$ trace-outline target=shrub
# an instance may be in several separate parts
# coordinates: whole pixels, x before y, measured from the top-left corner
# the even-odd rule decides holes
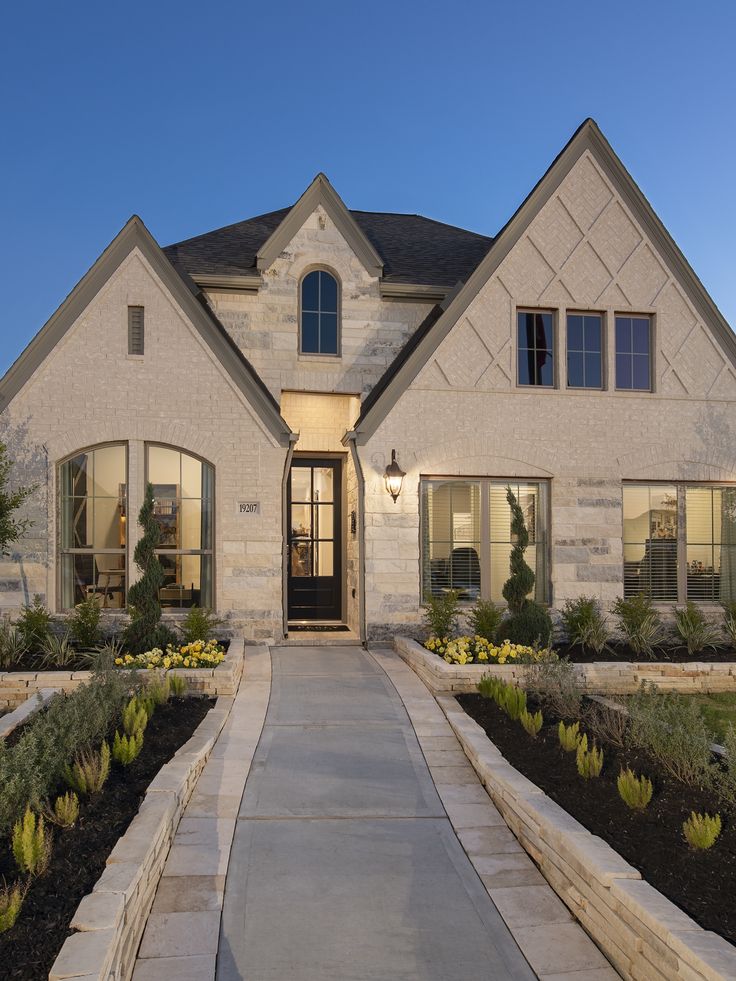
[[[505,684],[500,693],[499,706],[513,721],[518,721],[523,711],[526,710],[527,704],[526,693],[521,689],[511,684]]]
[[[520,612],[533,588],[535,581],[535,574],[526,562],[524,556],[529,540],[529,536],[522,510],[510,487],[507,487],[506,498],[511,510],[511,539],[513,543],[510,556],[510,576],[502,588],[502,594],[508,605],[509,611],[512,617]]]
[[[104,739],[98,752],[87,750],[78,753],[72,765],[65,767],[64,776],[70,787],[80,795],[92,795],[100,791],[108,778],[110,769],[110,747]]]
[[[21,910],[27,887],[18,882],[10,886],[4,883],[0,888],[0,935],[13,927]]]
[[[145,697],[151,699],[155,707],[161,706],[167,703],[170,697],[171,689],[168,678],[159,679],[155,677],[147,681],[144,690]]]
[[[112,756],[114,760],[124,766],[128,766],[137,758],[141,751],[144,739],[143,732],[141,729],[135,731],[130,735],[123,734],[122,737],[118,731],[115,732],[112,751]]]
[[[479,599],[470,611],[468,618],[469,627],[474,635],[482,638],[492,643],[496,637],[503,615],[502,610],[491,601]]]
[[[100,625],[102,613],[98,600],[93,596],[88,596],[85,600],[76,606],[73,612],[68,615],[66,619],[68,633],[81,647],[89,649],[94,648],[100,643],[102,636]]]
[[[575,600],[567,600],[561,615],[564,626],[570,643],[579,645],[584,649],[590,649],[599,655],[608,647],[608,631],[605,618],[602,613],[598,601],[593,597],[582,596]]]
[[[722,762],[722,768],[716,769],[717,778],[716,789],[722,799],[732,807],[736,806],[736,729],[731,723],[727,728],[724,740],[724,747],[727,754]]]
[[[688,655],[692,656],[707,647],[716,648],[719,637],[718,632],[708,621],[702,610],[693,601],[687,601],[685,608],[674,608],[675,630],[677,635],[687,647]]]
[[[27,645],[23,636],[17,627],[12,624],[8,618],[1,618],[0,623],[0,670],[10,670],[21,665],[27,651]]]
[[[527,646],[536,645],[545,649],[549,643],[552,631],[552,622],[547,610],[539,604],[532,600],[527,600],[518,613],[513,614],[502,621],[498,631],[497,638],[507,640],[514,644]]]
[[[40,664],[43,669],[69,670],[77,660],[77,652],[71,643],[68,634],[61,637],[49,633],[40,645]]]
[[[26,646],[30,651],[34,652],[41,647],[51,633],[51,617],[44,605],[40,594],[35,594],[32,604],[23,605],[21,614],[16,622],[16,626]]]
[[[677,779],[686,784],[705,786],[710,785],[715,775],[715,769],[711,761],[711,749],[712,737],[695,702],[676,693],[658,691],[654,685],[643,683],[636,695],[631,697],[628,704],[630,723],[628,731],[630,742],[647,753]]]
[[[0,831],[9,830],[17,819],[22,816],[27,804],[37,808],[54,790],[63,777],[65,765],[82,746],[98,743],[117,720],[130,684],[130,678],[121,672],[95,673],[91,682],[68,694],[55,696],[45,712],[37,716],[26,725],[17,743],[0,754]]]
[[[590,779],[599,776],[602,770],[604,758],[603,751],[597,748],[594,743],[588,748],[588,742],[587,735],[583,734],[580,738],[576,752],[576,762],[579,775],[585,779]]]
[[[541,704],[545,712],[561,718],[580,718],[581,714],[583,695],[576,667],[565,659],[560,660],[554,654],[540,659],[536,664],[526,669],[526,688]]]
[[[621,770],[616,782],[619,794],[628,807],[634,810],[644,810],[648,805],[653,795],[653,784],[646,776],[636,776],[631,769]]]
[[[139,653],[159,646],[161,610],[159,599],[159,592],[165,578],[163,567],[155,551],[160,541],[160,529],[154,515],[154,493],[152,484],[147,482],[144,501],[139,513],[138,521],[143,533],[134,549],[134,560],[143,575],[128,589],[128,602],[132,618],[124,633],[124,645],[134,653]]]
[[[430,636],[441,638],[450,638],[456,633],[457,629],[459,595],[456,591],[451,590],[438,596],[429,595],[425,598],[426,608],[424,615],[424,622]]]
[[[205,642],[213,638],[216,628],[221,625],[223,621],[215,616],[213,612],[206,608],[201,608],[195,605],[189,609],[181,625],[182,643],[189,644],[200,640]]]
[[[543,725],[543,717],[540,710],[533,714],[525,709],[520,714],[519,720],[525,730],[532,738],[536,738]]]
[[[586,725],[599,740],[623,748],[626,744],[629,723],[628,716],[623,707],[619,708],[612,706],[593,703],[586,713]]]
[[[690,847],[697,850],[706,850],[713,846],[721,832],[722,822],[719,814],[712,816],[706,813],[691,812],[690,816],[683,824],[683,833]]]
[[[732,646],[736,648],[736,601],[724,604],[723,626]]]
[[[147,710],[147,706],[143,705],[139,699],[135,696],[126,704],[122,714],[122,720],[124,732],[128,735],[132,735],[137,732],[143,732],[149,720],[149,716]]]
[[[489,674],[484,674],[477,686],[477,690],[482,696],[492,699],[498,703],[501,690],[504,684],[502,680]]]
[[[178,698],[182,697],[185,695],[187,688],[187,683],[186,678],[180,675],[172,674],[168,676],[171,695]]]
[[[44,809],[45,816],[53,823],[63,828],[68,828],[73,826],[77,821],[79,814],[79,799],[76,793],[70,791],[62,795],[56,797],[53,808],[48,807]]]
[[[614,604],[613,611],[617,619],[621,630],[628,644],[637,655],[645,655],[650,658],[654,658],[655,648],[661,645],[664,637],[663,625],[660,616],[654,608],[651,600],[645,593],[639,593],[628,599],[618,598]]]
[[[28,518],[17,518],[16,513],[28,499],[35,490],[35,486],[16,486],[14,491],[10,491],[9,487],[10,475],[13,465],[8,455],[6,444],[0,441],[0,556],[7,554],[10,546],[21,538],[32,524]]]
[[[21,872],[32,876],[41,875],[47,870],[49,864],[51,852],[51,837],[46,831],[43,816],[35,814],[28,806],[23,817],[15,823],[12,833],[12,851],[17,866]]]
[[[558,737],[560,745],[565,752],[576,752],[581,739],[579,721],[567,725],[561,720],[558,726]]]

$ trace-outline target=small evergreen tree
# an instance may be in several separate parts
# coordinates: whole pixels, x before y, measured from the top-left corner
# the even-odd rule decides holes
[[[521,612],[527,597],[535,584],[535,574],[526,562],[524,556],[529,540],[529,534],[525,522],[522,509],[510,487],[507,487],[507,500],[512,511],[511,530],[513,544],[510,559],[510,576],[502,588],[502,594],[508,605],[509,611],[512,616]]]
[[[17,518],[16,513],[34,491],[35,487],[19,486],[12,492],[9,487],[10,475],[13,465],[8,455],[7,446],[0,440],[0,556],[9,552],[9,547],[23,536],[32,523],[29,519]]]
[[[128,592],[128,603],[131,608],[132,620],[125,632],[125,645],[135,653],[155,647],[161,616],[161,607],[159,601],[159,591],[165,580],[164,570],[155,552],[160,540],[160,530],[154,516],[154,498],[153,485],[148,482],[138,521],[144,533],[134,549],[134,559],[142,574],[141,578],[131,586]]]

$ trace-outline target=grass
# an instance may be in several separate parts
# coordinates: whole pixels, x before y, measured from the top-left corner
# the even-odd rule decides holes
[[[699,707],[707,726],[716,736],[718,742],[722,742],[727,728],[730,722],[736,727],[736,693],[725,692],[723,693],[694,694],[689,696],[694,699]]]

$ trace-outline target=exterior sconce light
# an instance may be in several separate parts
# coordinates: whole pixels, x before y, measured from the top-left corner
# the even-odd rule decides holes
[[[386,489],[395,504],[397,500],[402,488],[404,478],[406,475],[397,462],[396,457],[396,451],[392,449],[392,455],[391,462],[386,468],[384,476]]]

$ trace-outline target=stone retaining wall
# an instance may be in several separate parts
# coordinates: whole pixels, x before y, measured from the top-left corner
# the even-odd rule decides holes
[[[442,697],[437,700],[491,798],[513,832],[567,906],[627,981],[725,981],[736,978],[736,949],[714,933],[705,930],[641,878],[640,874],[600,838],[593,835],[506,761],[481,727],[461,710],[454,698]]]
[[[650,681],[662,689],[686,692],[713,692],[736,691],[736,661],[725,663],[694,662],[686,663],[652,662],[602,662],[574,665],[583,689],[589,694],[630,694],[636,692],[643,680]],[[475,691],[478,682],[484,674],[489,673],[524,686],[524,665],[488,665],[474,664],[463,666],[449,664],[410,638],[395,637],[394,646],[399,655],[412,667],[433,693],[468,692]]]
[[[161,769],[149,786],[138,813],[108,857],[106,867],[91,893],[83,898],[70,925],[76,932],[66,940],[49,974],[49,981],[83,977],[88,981],[127,981],[132,975],[141,938],[179,821],[198,778],[232,709],[234,697],[222,694],[193,735]]]
[[[0,709],[15,709],[35,692],[45,688],[54,688],[64,692],[73,690],[90,680],[92,671],[70,671],[6,672],[0,674]],[[236,638],[231,640],[229,649],[223,662],[215,668],[175,669],[169,672],[186,678],[188,692],[214,697],[221,695],[232,695],[236,691],[243,672],[244,658],[244,638]]]

